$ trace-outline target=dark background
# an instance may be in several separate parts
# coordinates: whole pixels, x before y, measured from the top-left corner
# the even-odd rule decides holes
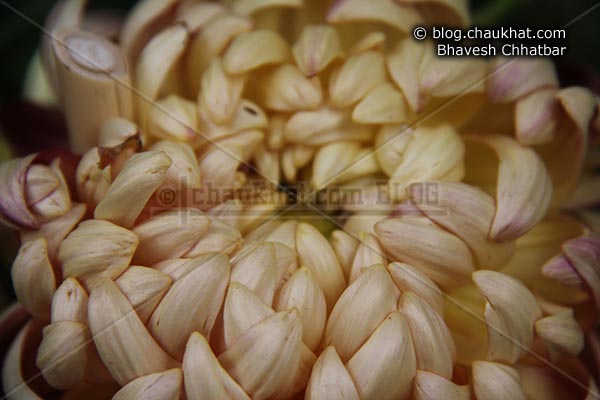
[[[562,28],[568,25],[566,45],[568,50],[566,56],[555,60],[562,85],[584,85],[600,94],[600,6],[581,18],[581,14],[600,4],[597,0],[470,0],[474,26],[507,26],[541,28]],[[41,110],[28,110],[24,113],[14,104],[20,97],[23,78],[29,61],[39,42],[41,35],[40,29],[9,9],[6,4],[10,5],[39,25],[43,25],[45,18],[56,0],[0,0],[0,126],[4,132],[14,133],[14,125],[21,129],[24,124],[31,124],[25,130],[33,134],[18,132],[21,141],[35,148],[47,146],[43,130],[59,130],[61,126],[60,118]],[[0,227],[0,310],[12,299],[9,270],[17,247],[15,233]],[[91,0],[87,10],[99,9],[111,10],[124,14],[136,0]],[[17,147],[17,152],[24,152],[24,147]],[[0,150],[0,162],[4,155]]]

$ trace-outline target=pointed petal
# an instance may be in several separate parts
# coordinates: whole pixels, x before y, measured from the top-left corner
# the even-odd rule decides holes
[[[127,400],[131,399],[142,400],[176,400],[180,398],[182,383],[182,370],[178,369],[172,369],[162,372],[153,373],[137,378],[126,385],[113,396],[111,400]]]
[[[154,340],[135,312],[133,308],[126,298],[114,283],[107,278],[98,282],[91,291],[89,302],[89,323],[93,338],[101,358],[117,382],[124,385],[135,379],[148,374],[162,371],[175,366],[176,362],[168,356]]]
[[[225,255],[207,257],[205,262],[175,281],[153,313],[148,323],[148,328],[152,334],[167,352],[176,359],[181,360],[185,350],[185,346],[190,334],[196,331],[209,338],[211,331],[224,298],[230,271],[229,261]]]
[[[361,400],[380,400],[404,398],[410,391],[413,378],[416,372],[416,361],[408,323],[400,312],[393,312],[386,317],[373,334],[348,362],[346,366],[356,385]]]
[[[334,347],[329,345],[321,354],[314,365],[312,372],[306,391],[306,400],[317,400],[321,399],[340,400],[359,400],[359,395],[350,375],[341,361]]]
[[[299,366],[302,329],[296,310],[277,313],[263,320],[249,329],[224,353],[219,357],[219,361],[229,373],[253,399],[282,398],[293,382],[294,374]]]
[[[331,312],[327,325],[323,342],[323,346],[334,345],[342,361],[348,361],[352,356],[363,344],[388,314],[396,309],[395,287],[385,268],[381,265],[376,265],[366,269],[343,293]]]

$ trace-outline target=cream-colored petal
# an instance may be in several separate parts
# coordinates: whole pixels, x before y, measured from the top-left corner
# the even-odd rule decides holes
[[[282,311],[297,308],[303,328],[303,341],[311,351],[316,351],[321,341],[325,327],[327,316],[326,302],[323,292],[319,286],[312,272],[306,267],[302,267],[296,271],[284,285],[279,292],[277,300],[274,306],[275,310]]]
[[[253,291],[267,304],[271,304],[275,293],[278,275],[277,262],[275,254],[275,249],[273,244],[268,242],[244,248],[232,259],[232,266],[231,281],[241,283]]]
[[[435,373],[440,376],[449,380],[452,379],[453,369],[456,356],[456,349],[448,327],[446,325],[441,315],[423,299],[415,293],[408,291],[402,294],[398,304],[398,310],[403,313],[409,325],[417,361],[417,366],[419,370],[423,370]]]
[[[552,140],[556,123],[556,118],[558,109],[555,97],[556,89],[549,89],[547,90],[538,90],[525,97],[518,100],[515,107],[515,134],[518,141],[524,145],[534,145],[544,143]]]
[[[342,57],[343,53],[338,33],[334,28],[326,25],[309,25],[304,28],[297,41],[292,48],[292,53],[296,63],[305,76],[311,77],[322,71],[335,60]]]
[[[169,276],[153,268],[137,266],[131,266],[114,282],[125,295],[134,308],[141,321],[145,324],[156,307],[170,287],[173,280]]]
[[[359,177],[377,172],[379,166],[371,149],[363,148],[360,143],[352,141],[341,141],[329,144],[318,149],[313,163],[311,183],[315,188],[319,190],[332,185]]]
[[[167,171],[172,163],[171,159],[163,152],[146,151],[148,152],[138,153],[130,157],[119,174],[111,184],[106,195],[97,206],[94,212],[95,219],[104,219],[126,227],[131,227],[154,192],[160,185],[164,179]]]
[[[215,217],[209,216],[210,220],[210,225],[209,229],[195,245],[188,251],[184,255],[184,257],[197,257],[208,253],[215,252],[223,253],[229,255],[233,253],[241,246],[242,242],[241,233],[236,229],[225,222]]]
[[[297,8],[301,7],[303,3],[302,0],[241,0],[233,3],[233,10],[241,14],[247,15],[251,15],[270,8]]]
[[[580,327],[573,316],[573,311],[568,309],[535,321],[535,333],[541,337],[550,354],[551,360],[555,362],[562,356],[573,357],[578,355],[584,347],[584,338]]]
[[[504,265],[513,256],[515,249],[514,242],[499,243],[490,239],[488,235],[496,212],[496,205],[494,199],[479,188],[462,183],[448,182],[426,182],[411,186],[411,198],[420,210],[432,220],[465,241],[473,253],[478,267],[495,268]],[[431,199],[427,199],[427,185],[435,189],[437,201],[433,205]]]
[[[172,187],[176,190],[183,190],[187,188],[198,188],[201,184],[201,175],[196,156],[193,150],[188,144],[162,140],[152,145],[149,150],[156,151],[162,151],[173,161],[166,173],[164,186]]]
[[[413,393],[415,400],[436,400],[442,398],[450,400],[467,400],[470,398],[468,385],[459,385],[434,373],[426,371],[418,370],[414,380],[414,391]]]
[[[83,222],[62,241],[59,247],[58,257],[61,263],[64,277],[74,277],[81,280],[88,286],[92,285],[103,276],[112,278],[116,278],[128,267],[139,242],[137,237],[133,232],[107,221],[99,220],[88,220]]]
[[[397,311],[389,314],[366,342],[347,363],[346,366],[356,385],[360,398],[366,400],[379,400],[403,398],[408,394],[411,388],[411,384],[416,372],[416,360],[408,324],[402,313]]]
[[[79,322],[83,324],[87,324],[88,295],[85,290],[75,278],[68,278],[63,281],[54,294],[52,301],[52,305],[51,322],[70,321]]]
[[[388,270],[394,282],[401,292],[409,291],[416,294],[425,301],[439,314],[443,316],[444,308],[444,296],[442,292],[434,282],[422,272],[418,269],[408,264],[397,262],[393,262],[388,265]]]
[[[88,353],[90,341],[90,332],[87,326],[79,322],[67,321],[60,321],[46,326],[43,331],[43,338],[38,349],[36,360],[36,365],[41,371],[47,382],[53,387],[57,389],[69,389],[83,384],[85,369],[88,359]]]
[[[389,313],[396,309],[396,303],[395,288],[390,276],[382,265],[376,265],[365,269],[361,275],[345,290],[331,312],[326,328],[323,345],[334,345],[342,361],[348,361],[359,348],[368,338]]]
[[[514,59],[502,58],[498,58],[491,63],[489,73],[490,79],[486,80],[488,96],[493,102],[510,102],[518,99],[536,90],[548,88],[554,88],[558,87],[558,82],[554,66],[551,60],[543,58],[518,58]]]
[[[407,102],[413,111],[420,112],[424,108],[426,101],[425,95],[421,93],[419,83],[417,77],[419,72],[420,62],[423,58],[427,47],[419,44],[413,40],[407,39],[399,43],[396,48],[387,54],[386,62],[388,71],[395,84],[402,90]]]
[[[197,332],[191,334],[187,344],[182,367],[184,375],[185,389],[186,395],[189,400],[219,400],[228,398],[227,389],[222,380],[222,376],[227,373],[221,366],[205,338]]]
[[[390,178],[388,186],[391,198],[398,201],[405,199],[408,195],[408,189],[412,183],[430,180],[461,181],[464,175],[464,155],[465,149],[462,139],[451,125],[445,124],[433,128],[422,126],[416,128],[407,147],[404,151],[403,157],[398,160],[394,172]]]
[[[399,30],[402,32],[406,32],[421,22],[421,18],[415,7],[400,4],[392,0],[379,0],[375,2],[367,3],[360,0],[337,0],[329,10],[327,16],[327,21],[331,23],[343,23],[361,21],[370,21],[383,23]]]
[[[133,62],[137,57],[148,40],[170,21],[170,17],[177,6],[179,0],[147,0],[138,2],[134,8],[128,15],[119,35],[119,39],[120,45],[125,53],[129,62]]]
[[[295,113],[290,118],[285,124],[284,131],[284,136],[285,140],[295,143],[303,143],[314,136],[326,131],[333,129],[338,128],[345,119],[345,115],[341,112],[332,108],[327,107],[323,107],[313,111],[302,111]]]
[[[242,284],[237,282],[231,282],[225,300],[223,311],[223,334],[224,344],[226,348],[231,347],[244,332],[254,325],[275,313],[275,311],[248,288]]]
[[[383,56],[379,53],[374,51],[370,51],[349,57],[341,66],[332,73],[329,84],[329,93],[331,100],[336,107],[341,108],[348,107],[355,104],[361,100],[369,91],[385,81],[385,74],[386,74]]]
[[[349,280],[352,265],[359,243],[354,237],[342,230],[337,230],[332,233],[330,241],[331,245],[337,256],[344,273],[345,277]]]
[[[314,109],[321,104],[323,97],[320,80],[316,77],[307,78],[298,67],[291,64],[284,64],[268,71],[261,77],[257,83],[257,95],[261,103],[265,108],[283,112],[289,112]]]
[[[521,386],[521,379],[518,371],[509,366],[499,363],[484,361],[475,361],[473,364],[473,388],[478,400],[503,400],[508,399],[521,400],[525,400],[525,395]]]
[[[281,63],[289,59],[290,53],[288,46],[284,39],[275,32],[266,30],[255,30],[247,33],[242,33],[235,37],[223,56],[223,64],[227,72],[231,74],[238,74],[247,72],[265,65]]]
[[[354,282],[362,272],[363,268],[365,268],[375,264],[387,265],[387,261],[383,251],[377,239],[373,234],[364,233],[360,235],[361,241],[356,250],[353,258],[349,276],[349,283]]]
[[[150,136],[179,142],[194,143],[199,140],[199,136],[197,132],[198,124],[198,120],[195,103],[180,97],[174,94],[171,94],[166,97],[156,101],[152,104],[148,110],[147,121],[147,131]]]
[[[94,342],[103,361],[112,375],[119,384],[124,385],[137,378],[151,373],[163,371],[176,366],[176,362],[167,355],[164,351],[154,340],[127,299],[114,283],[108,279],[103,279],[91,290],[89,302],[89,322]]]
[[[245,80],[245,76],[232,76],[225,72],[222,63],[219,59],[214,59],[202,76],[200,93],[199,95],[206,106],[210,117],[217,124],[221,124],[231,117],[239,101],[244,88]]]
[[[367,93],[365,97],[357,104],[352,113],[352,118],[354,122],[362,124],[390,124],[407,122],[407,106],[401,93],[391,84],[386,82],[377,86]]]
[[[249,329],[224,353],[219,356],[219,361],[228,372],[253,399],[283,398],[293,382],[294,374],[299,366],[302,329],[296,310],[292,310],[275,314],[263,320]]]
[[[304,223],[300,223],[297,228],[296,237],[296,247],[298,254],[299,264],[305,266],[310,269],[322,290],[326,299],[328,312],[332,309],[334,305],[346,286],[344,275],[340,265],[333,250],[323,235],[315,228],[308,224]]]
[[[165,259],[180,257],[192,248],[208,230],[210,226],[210,219],[203,213],[195,209],[181,209],[161,213],[146,220],[137,226],[133,230],[139,239],[139,245],[133,258],[133,262],[140,265],[152,265]]]
[[[202,73],[209,65],[210,63],[222,53],[233,38],[243,32],[249,31],[253,25],[251,20],[244,16],[234,13],[227,12],[219,15],[209,21],[196,35],[192,40],[186,62],[186,71],[191,93],[195,96],[199,91]]]
[[[480,292],[487,302],[485,308],[485,316],[488,333],[488,346],[486,359],[492,361],[501,361],[509,363],[514,363],[521,357],[528,352],[533,342],[534,334],[533,326],[535,321],[541,317],[541,311],[535,298],[526,286],[516,279],[507,275],[493,271],[483,270],[473,273],[472,278]]]
[[[175,358],[181,360],[185,351],[185,346],[190,334],[196,331],[206,337],[210,337],[210,333],[224,298],[229,277],[230,267],[227,257],[223,255],[212,255],[206,257],[206,261],[185,275],[175,281],[153,313],[148,323],[148,329],[167,352]]]
[[[177,368],[161,372],[152,373],[138,378],[132,381],[126,385],[113,396],[111,400],[128,400],[132,399],[141,400],[176,400],[180,398],[182,386],[182,370]]]
[[[321,399],[340,400],[359,400],[359,395],[350,375],[349,374],[333,346],[328,346],[321,354],[314,365],[308,385],[306,389],[306,400],[317,400]]]
[[[462,240],[444,230],[427,219],[409,215],[403,218],[392,218],[383,220],[375,225],[376,234],[383,248],[390,252],[395,260],[404,262],[412,265],[430,277],[433,281],[442,286],[447,287],[466,283],[474,269],[472,257],[470,250]]]
[[[371,32],[355,43],[349,51],[349,54],[355,54],[360,53],[371,50],[382,50],[384,46],[385,42],[386,36],[383,32]]]
[[[137,118],[141,125],[142,130],[146,128],[146,120],[148,111],[153,101],[157,99],[169,73],[182,55],[189,39],[189,33],[186,27],[182,24],[177,24],[166,28],[153,37],[143,49],[135,66],[134,85],[138,92],[137,107]]]
[[[12,265],[11,270],[11,276],[14,289],[18,300],[28,311],[32,315],[42,320],[49,320],[52,300],[57,285],[53,267],[49,260],[47,242],[45,239],[42,238],[22,244]]]
[[[490,232],[490,238],[500,241],[509,241],[521,236],[537,224],[546,216],[552,196],[553,187],[550,177],[542,160],[533,149],[521,146],[515,140],[503,136],[488,135],[479,137],[469,136],[474,140],[480,141],[493,149],[496,153],[500,161],[498,173],[496,214]]]
[[[199,31],[209,22],[227,11],[225,4],[215,3],[206,3],[184,2],[178,7],[175,22],[184,22],[192,34]]]

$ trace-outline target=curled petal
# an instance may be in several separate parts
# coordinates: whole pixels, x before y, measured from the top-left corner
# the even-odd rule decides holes
[[[473,364],[473,386],[475,394],[479,400],[502,400],[506,399],[525,400],[526,398],[522,388],[521,379],[518,371],[509,366],[499,363],[484,361],[475,361]]]
[[[542,339],[550,354],[551,360],[555,362],[559,358],[564,355],[565,356],[573,357],[578,355],[584,347],[584,338],[580,327],[574,318],[572,310],[566,310],[541,319],[535,322],[535,331]]]
[[[600,270],[597,265],[600,265],[600,239],[596,236],[584,236],[579,238],[568,240],[562,246],[562,250],[567,258],[592,292],[596,306],[600,308]]]
[[[89,288],[101,277],[116,278],[128,267],[139,242],[137,237],[133,232],[106,221],[93,219],[83,222],[60,243],[58,257],[62,265],[62,269],[64,277],[74,277],[83,281]]]
[[[378,238],[383,247],[392,255],[393,259],[411,264],[427,275],[438,284],[446,287],[459,285],[468,281],[470,275],[474,270],[471,252],[465,243],[460,239],[436,225],[428,219],[409,216],[404,218],[389,218],[377,223],[375,229]]]
[[[179,209],[172,211],[167,211],[150,218],[134,228],[133,232],[139,240],[139,245],[133,258],[133,262],[139,265],[152,265],[163,260],[180,257],[192,248],[208,230],[210,225],[210,219],[203,213],[195,209]]]
[[[78,322],[68,321],[61,321],[46,326],[43,331],[43,338],[37,353],[36,364],[52,387],[59,389],[68,389],[73,388],[82,384],[84,378],[85,368],[88,361],[88,355],[90,340],[90,333],[87,326]]]
[[[47,240],[41,238],[33,241],[27,242],[21,246],[12,266],[11,273],[12,280],[15,292],[18,300],[32,315],[42,320],[49,320],[50,316],[51,304],[53,295],[56,289],[56,278],[48,256]]]
[[[541,311],[533,294],[519,281],[509,276],[493,271],[481,270],[472,274],[473,280],[486,301],[485,316],[488,332],[488,347],[486,359],[493,361],[503,361],[509,363],[514,363],[529,350],[533,342],[533,326],[535,321],[541,318]]]
[[[373,51],[357,54],[347,59],[341,67],[332,73],[329,85],[329,91],[332,102],[339,108],[351,106],[359,101],[372,89],[378,85],[385,82],[385,73],[384,58],[380,53]]]
[[[426,371],[418,370],[414,382],[414,394],[415,400],[436,400],[442,398],[452,400],[469,400],[469,387],[465,385],[466,386],[459,385],[434,373]]]
[[[513,240],[521,236],[535,226],[546,216],[552,198],[553,186],[550,177],[542,160],[533,149],[521,146],[511,138],[500,136],[489,135],[476,137],[470,136],[469,138],[484,143],[495,151],[500,161],[497,185],[497,209],[490,233],[491,238],[500,241],[506,241]]]
[[[553,64],[550,59],[536,58],[519,58],[513,59],[503,58],[499,58],[492,63],[487,84],[488,96],[494,102],[510,102],[518,99],[536,90],[547,88],[558,88],[558,82]]]
[[[432,220],[464,240],[473,253],[479,267],[493,268],[502,266],[511,258],[515,250],[514,242],[499,243],[488,237],[496,211],[496,205],[493,198],[479,188],[462,183],[446,182],[424,182],[410,186],[411,198],[418,208]],[[428,185],[435,188],[438,198],[438,204],[430,204],[423,192],[427,190]]]
[[[558,108],[558,104],[555,97],[556,90],[552,89],[546,90],[538,90],[525,97],[518,100],[516,104],[515,115],[516,128],[515,133],[517,140],[524,145],[534,145],[547,142],[553,138]]]
[[[24,158],[11,160],[0,164],[0,217],[3,222],[16,229],[20,228],[29,229],[36,229],[40,227],[40,222],[31,212],[28,208],[25,196],[25,188],[27,172],[31,164],[35,158],[35,154]]]
[[[166,173],[172,163],[171,159],[162,151],[149,151],[133,155],[127,161],[119,174],[110,186],[106,195],[94,210],[94,218],[108,220],[127,227],[131,227],[154,192],[164,180]]]

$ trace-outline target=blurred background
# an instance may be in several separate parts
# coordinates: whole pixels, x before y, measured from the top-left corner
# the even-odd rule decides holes
[[[56,0],[0,0],[0,120],[0,161],[15,156],[34,152],[42,148],[64,143],[66,134],[60,112],[25,103],[20,99],[27,67],[39,43],[42,33],[39,29]],[[474,26],[507,26],[541,28],[562,28],[568,25],[566,45],[568,49],[565,57],[555,60],[562,85],[584,85],[600,94],[600,3],[596,0],[470,0]],[[10,266],[16,253],[17,241],[15,233],[0,227],[0,310],[14,299],[10,281]],[[136,0],[90,0],[88,10],[107,10],[123,16]],[[29,21],[11,10],[9,5],[28,18]]]

